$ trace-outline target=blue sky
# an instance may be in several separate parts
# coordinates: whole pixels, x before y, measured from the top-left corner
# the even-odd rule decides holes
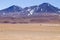
[[[56,7],[60,8],[60,0],[0,0],[0,10],[8,7],[13,5],[17,5],[24,8],[25,7],[26,7],[34,5],[38,5],[42,3],[45,3],[46,2],[51,4],[55,6]]]

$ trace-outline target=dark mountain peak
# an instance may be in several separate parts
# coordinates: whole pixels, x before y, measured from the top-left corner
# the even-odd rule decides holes
[[[39,5],[46,5],[47,6],[52,4],[47,3],[43,3]]]
[[[43,3],[38,6],[40,7],[55,7],[49,3]]]
[[[43,3],[39,5],[38,8],[37,12],[44,12],[55,13],[59,10],[57,7],[55,7],[52,5],[48,3]]]
[[[18,6],[14,5],[11,6],[7,8],[2,10],[2,12],[7,12],[5,13],[12,12],[18,12],[22,10],[22,8]]]
[[[44,4],[50,4],[48,3],[41,3]]]
[[[12,7],[16,7],[16,5],[12,5]]]
[[[21,8],[21,7],[14,5],[13,5],[8,8],[11,8],[16,9],[17,8]]]

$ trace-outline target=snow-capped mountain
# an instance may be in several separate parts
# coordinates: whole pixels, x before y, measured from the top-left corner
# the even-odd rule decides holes
[[[42,4],[34,6],[32,6],[24,8],[24,10],[29,12],[28,16],[29,15],[39,15],[44,14],[45,16],[46,12],[48,14],[53,14],[51,13],[56,14],[56,13],[59,14],[60,12],[59,13],[60,10],[60,9],[56,8],[58,7],[55,7],[52,5],[48,3],[42,3]]]
[[[48,3],[41,3],[43,4],[33,6],[22,8],[18,6],[16,6],[14,5],[2,10],[0,10],[0,17],[1,15],[4,16],[12,16],[10,17],[14,16],[12,17],[23,16],[38,16],[42,14],[47,15],[45,14],[49,14],[54,15],[52,14],[56,15],[57,13],[57,16],[60,12],[60,9],[56,8],[58,7],[55,7],[52,5]]]

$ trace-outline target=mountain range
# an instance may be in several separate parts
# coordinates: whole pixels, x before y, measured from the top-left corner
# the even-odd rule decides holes
[[[14,5],[11,6],[2,10],[0,10],[0,16],[8,17],[12,16],[10,17],[21,17],[19,16],[23,17],[30,16],[34,16],[47,15],[59,15],[60,13],[60,9],[56,7],[55,7],[52,5],[48,3],[41,3],[43,4],[32,6],[23,8],[18,6]]]
[[[15,5],[13,5],[7,8],[0,10],[0,23],[60,23],[60,9],[48,3],[43,3],[39,5],[36,5],[28,7],[23,8]]]

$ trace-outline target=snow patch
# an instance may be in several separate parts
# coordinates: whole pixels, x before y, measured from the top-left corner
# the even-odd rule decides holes
[[[42,11],[43,11],[42,7],[41,10]]]
[[[30,9],[26,10],[28,11],[32,10]]]
[[[5,15],[5,13],[2,14]]]
[[[50,6],[50,4],[47,5]]]
[[[29,14],[27,15],[29,16],[33,14],[34,10],[31,10]]]
[[[31,10],[30,13],[32,15],[34,11],[35,10]]]
[[[60,11],[58,11],[59,12],[60,14]]]
[[[37,6],[37,11],[39,8],[39,6]]]

